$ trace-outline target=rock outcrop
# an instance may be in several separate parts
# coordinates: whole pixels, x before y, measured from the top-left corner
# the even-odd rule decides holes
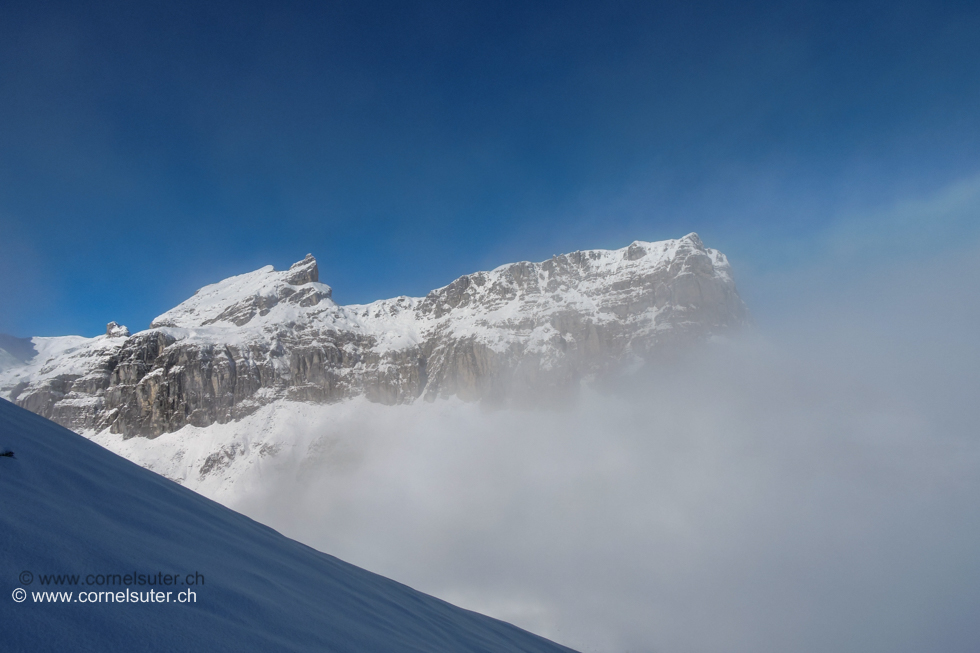
[[[654,243],[636,242],[621,250],[590,250],[557,256],[540,263],[523,262],[464,276],[422,298],[401,297],[363,305],[339,306],[332,301],[330,286],[320,283],[316,261],[311,255],[281,273],[270,266],[202,288],[193,297],[155,319],[148,330],[133,334],[111,322],[104,337],[33,338],[37,354],[26,363],[0,371],[0,395],[74,430],[152,437],[190,424],[203,426],[235,420],[274,400],[332,402],[359,395],[388,405],[455,395],[465,400],[504,404],[561,399],[575,390],[583,379],[605,375],[625,365],[650,361],[666,349],[737,329],[748,319],[723,253],[705,247],[695,233],[681,239]]]
[[[105,336],[110,337],[128,337],[131,335],[129,330],[127,327],[119,325],[114,321],[107,324]]]

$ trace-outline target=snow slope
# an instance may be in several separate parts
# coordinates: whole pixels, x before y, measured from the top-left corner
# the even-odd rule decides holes
[[[570,650],[500,621],[459,608],[305,546],[117,456],[82,437],[6,401],[0,400],[0,448],[15,451],[15,457],[0,457],[0,488],[4,504],[0,514],[0,578],[4,579],[4,597],[0,599],[3,651],[566,651]],[[43,585],[41,574],[98,574],[159,573],[178,575],[182,583],[152,589],[172,592],[171,602],[79,602],[80,592],[141,592],[145,597],[148,586]],[[35,591],[73,592],[70,603],[36,602]],[[176,602],[189,573],[204,578],[193,586],[196,602]],[[18,587],[28,592],[24,602],[14,600]]]

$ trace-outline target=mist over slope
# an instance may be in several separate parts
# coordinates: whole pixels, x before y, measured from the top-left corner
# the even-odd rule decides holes
[[[566,651],[570,650],[504,623],[456,607],[316,551],[122,459],[58,425],[0,399],[0,448],[13,451],[14,457],[0,457],[0,484],[4,505],[0,512],[1,572],[5,595],[1,603],[4,651],[455,651]],[[72,592],[69,602],[44,602],[35,595],[47,592]],[[44,582],[47,575],[78,574],[81,584]]]
[[[36,355],[35,347],[29,338],[18,338],[5,334],[0,334],[0,372],[11,368],[20,366],[24,364]]]
[[[975,651],[980,641],[975,616],[980,608],[980,516],[980,443],[977,436],[980,345],[975,333],[980,316],[980,258],[972,248],[862,269],[833,264],[801,274],[772,293],[781,308],[754,333],[684,353],[648,372],[584,390],[577,403],[564,409],[490,410],[454,400],[385,407],[362,400],[321,407],[293,402],[265,409],[239,423],[204,429],[191,427],[150,440],[101,434],[97,440],[298,539],[470,608],[478,609],[585,650],[752,651]],[[212,473],[201,475],[207,444],[235,455],[213,459]]]

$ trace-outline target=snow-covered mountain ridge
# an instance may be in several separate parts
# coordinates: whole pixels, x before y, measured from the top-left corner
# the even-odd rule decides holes
[[[133,334],[112,322],[102,337],[33,338],[36,355],[24,362],[7,358],[0,372],[0,396],[75,430],[152,437],[190,425],[202,427],[239,419],[278,399],[324,403],[360,396],[388,405],[453,396],[495,403],[517,403],[564,396],[587,377],[601,375],[621,365],[648,361],[669,345],[699,341],[738,328],[748,314],[737,293],[728,260],[722,253],[705,247],[695,233],[679,239],[657,242],[637,242],[618,250],[588,250],[561,255],[540,263],[519,262],[464,276],[422,298],[399,297],[361,305],[340,306],[331,299],[331,287],[319,282],[317,263],[311,255],[282,272],[269,266],[201,288],[194,296],[155,319],[148,330]]]

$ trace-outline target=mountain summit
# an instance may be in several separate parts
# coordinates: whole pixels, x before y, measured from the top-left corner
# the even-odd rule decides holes
[[[282,272],[269,266],[201,288],[194,296],[153,320],[149,329],[130,336],[120,326],[97,338],[33,338],[36,354],[26,362],[15,361],[0,372],[0,396],[73,429],[151,437],[189,425],[202,426],[236,420],[277,399],[324,403],[360,396],[389,405],[451,396],[496,404],[523,403],[564,396],[585,379],[600,376],[622,366],[648,362],[667,347],[700,341],[736,329],[747,320],[747,311],[737,292],[727,258],[692,234],[676,240],[633,243],[619,250],[588,250],[555,256],[540,263],[521,262],[463,276],[421,298],[399,297],[363,305],[340,306],[333,301],[331,288],[320,282],[316,261],[311,254]]]

